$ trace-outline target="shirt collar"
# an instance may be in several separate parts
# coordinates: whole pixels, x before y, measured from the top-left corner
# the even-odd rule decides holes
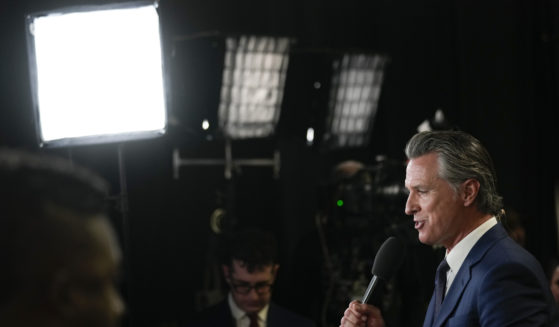
[[[246,314],[243,310],[239,308],[235,302],[231,293],[232,292],[229,292],[228,297],[228,303],[232,314],[236,321],[240,320],[241,319],[246,316]],[[266,322],[269,308],[269,304],[267,304],[264,308],[259,311],[257,315],[260,321],[262,321]]]
[[[465,237],[457,244],[453,248],[451,251],[447,252],[446,256],[446,260],[449,265],[451,273],[456,274],[460,268],[466,257],[470,251],[480,238],[490,229],[497,224],[497,220],[494,216],[483,223],[471,232]]]

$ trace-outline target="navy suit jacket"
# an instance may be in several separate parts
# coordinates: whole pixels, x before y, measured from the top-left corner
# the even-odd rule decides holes
[[[232,315],[226,298],[224,300],[212,307],[204,311],[196,322],[187,326],[189,327],[236,327],[234,319]],[[314,327],[315,325],[310,319],[306,318],[275,304],[272,302],[269,307],[267,319],[267,327]]]
[[[508,236],[506,230],[499,223],[484,234],[474,246],[463,263],[449,289],[441,307],[438,317],[434,317],[434,295],[430,300],[423,327],[460,326],[492,326],[496,327],[513,326],[558,326],[556,305],[550,291],[549,284],[539,262],[527,251]]]

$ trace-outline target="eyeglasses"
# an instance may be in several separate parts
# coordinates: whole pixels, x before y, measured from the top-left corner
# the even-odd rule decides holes
[[[261,282],[253,285],[246,283],[231,283],[231,285],[234,291],[239,294],[245,295],[249,293],[253,289],[254,289],[256,293],[260,295],[268,293],[272,288],[273,284],[268,282]]]

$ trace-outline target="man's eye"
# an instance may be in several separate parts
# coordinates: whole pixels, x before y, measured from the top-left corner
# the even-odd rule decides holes
[[[248,288],[252,286],[250,284],[246,284],[240,283],[242,284],[236,284],[237,287],[244,288]]]

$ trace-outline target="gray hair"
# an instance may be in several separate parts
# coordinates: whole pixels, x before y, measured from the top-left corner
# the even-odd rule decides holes
[[[478,139],[465,132],[453,130],[445,131],[428,131],[415,134],[408,142],[404,151],[409,160],[427,154],[435,152],[438,156],[439,168],[438,176],[449,182],[456,192],[463,182],[469,179],[476,179],[480,184],[479,192],[475,201],[477,208],[482,212],[499,216],[503,207],[503,199],[497,192],[497,178],[492,159],[488,152]]]

